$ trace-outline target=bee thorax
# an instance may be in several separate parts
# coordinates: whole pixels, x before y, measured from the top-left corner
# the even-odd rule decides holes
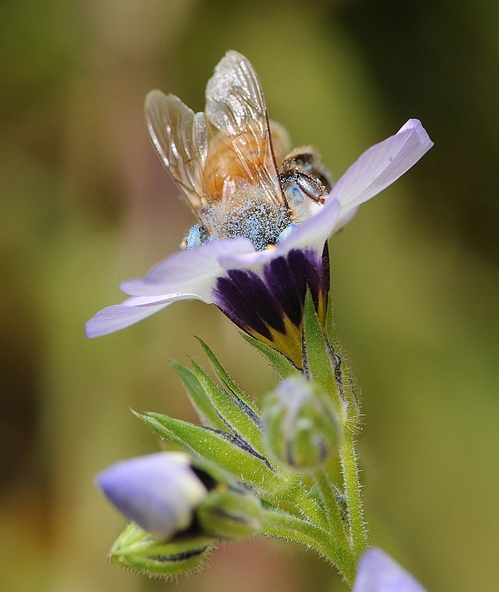
[[[285,205],[269,202],[266,194],[259,187],[250,184],[238,185],[231,184],[230,191],[226,191],[223,199],[213,203],[209,206],[203,216],[203,221],[206,227],[211,229],[209,240],[220,240],[241,237],[246,237],[252,242],[256,250],[262,250],[276,243],[281,234],[292,222],[290,211]]]

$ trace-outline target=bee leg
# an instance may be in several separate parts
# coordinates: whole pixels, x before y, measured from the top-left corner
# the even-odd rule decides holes
[[[197,224],[190,228],[189,233],[183,240],[180,246],[181,249],[188,249],[196,247],[208,242],[209,236],[207,229],[203,226]]]

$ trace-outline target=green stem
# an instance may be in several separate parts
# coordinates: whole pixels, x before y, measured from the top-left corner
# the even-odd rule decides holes
[[[334,489],[327,473],[324,469],[319,469],[314,474],[314,479],[323,503],[330,532],[337,545],[343,545],[347,550],[349,547],[349,542],[345,531],[344,524],[338,504]]]
[[[350,587],[352,585],[355,574],[356,563],[350,551],[342,547],[338,547],[332,536],[324,530],[297,517],[280,511],[270,510],[263,510],[263,524],[262,533],[299,543],[313,549],[336,566]]]
[[[342,467],[347,505],[348,509],[350,529],[350,543],[356,560],[368,546],[367,530],[364,519],[363,503],[361,497],[361,490],[353,430],[344,429],[342,443],[340,449],[340,459]]]

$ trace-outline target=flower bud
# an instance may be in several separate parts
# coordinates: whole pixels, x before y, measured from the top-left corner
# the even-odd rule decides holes
[[[260,500],[252,494],[243,490],[232,488],[220,483],[215,489],[211,491],[198,510],[196,514],[203,532],[214,537],[235,540],[242,540],[258,532],[261,527],[261,515],[262,511]]]
[[[300,471],[315,469],[327,460],[331,454],[337,452],[339,444],[339,425],[334,408],[318,387],[297,374],[281,381],[275,389],[264,398],[262,416],[267,444],[273,455],[282,463]]]
[[[184,530],[191,524],[195,511],[208,494],[205,486],[192,468],[189,455],[178,452],[161,452],[141,457],[138,457],[115,463],[97,476],[97,483],[111,502],[127,517],[156,538],[165,539],[172,537],[176,532]]]
[[[111,562],[117,565],[129,568],[141,573],[154,576],[173,577],[188,573],[200,565],[210,552],[214,543],[213,539],[202,536],[179,536],[176,540],[164,542],[159,541],[133,523],[130,523],[116,540],[108,555]]]

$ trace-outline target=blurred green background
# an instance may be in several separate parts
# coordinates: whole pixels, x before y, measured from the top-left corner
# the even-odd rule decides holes
[[[337,178],[365,148],[395,132],[410,117],[421,118],[436,146],[407,176],[362,208],[354,222],[331,240],[332,276],[338,329],[362,389],[365,419],[359,442],[372,544],[382,545],[432,591],[499,590],[499,306],[499,3],[482,0],[317,0],[313,1],[131,0],[50,1],[4,0],[0,7],[0,349],[0,589],[11,592],[49,592],[190,590],[197,592],[284,592],[344,590],[336,575],[319,560],[296,547],[262,539],[219,549],[202,573],[175,584],[147,580],[106,564],[106,551],[124,522],[92,484],[94,474],[117,459],[157,450],[157,442],[128,410],[154,410],[191,420],[195,419],[168,360],[202,356],[193,334],[205,338],[248,391],[261,396],[275,383],[272,372],[215,307],[184,302],[123,332],[89,342],[83,336],[83,323],[101,307],[120,301],[119,280],[144,275],[150,266],[175,250],[192,221],[146,137],[142,111],[145,92],[156,87],[179,95],[191,108],[203,110],[205,83],[227,48],[242,51],[254,64],[265,91],[270,117],[286,125],[296,145],[314,143]]]

